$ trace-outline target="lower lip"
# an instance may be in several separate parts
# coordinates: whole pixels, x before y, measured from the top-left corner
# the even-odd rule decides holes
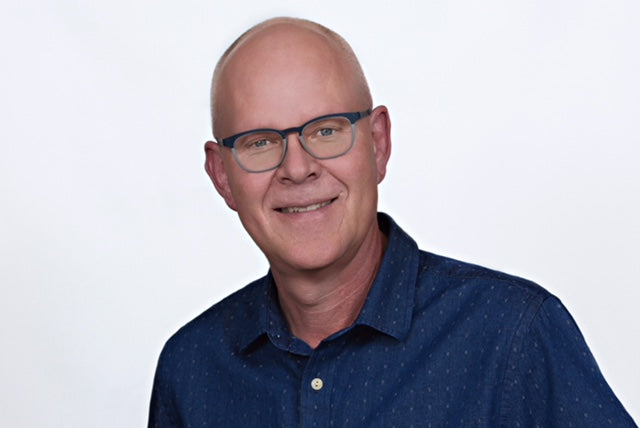
[[[280,213],[285,214],[293,215],[296,214],[308,214],[315,213],[324,209],[332,205],[337,199],[338,198],[335,198],[331,200],[326,204],[314,209],[309,210],[285,212],[285,211],[278,210]]]

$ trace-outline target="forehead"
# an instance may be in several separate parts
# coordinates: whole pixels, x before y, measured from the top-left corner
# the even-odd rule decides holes
[[[335,112],[359,110],[363,108],[356,96],[356,83],[349,57],[335,40],[315,30],[293,25],[280,25],[266,28],[238,44],[228,57],[220,72],[216,97],[219,132],[226,135],[258,127],[284,128],[298,125],[314,117]]]

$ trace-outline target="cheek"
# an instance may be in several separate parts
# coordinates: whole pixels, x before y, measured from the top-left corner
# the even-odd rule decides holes
[[[357,168],[352,168],[353,179],[352,183],[357,186],[358,196],[363,209],[368,210],[374,208],[374,210],[377,203],[378,170],[374,151],[369,148],[360,158],[360,161]]]
[[[378,173],[376,165],[375,158],[372,154],[358,153],[354,152],[352,157],[346,155],[340,165],[333,169],[332,173],[346,188],[349,196],[347,200],[351,208],[354,212],[367,211],[372,210],[377,203],[377,193]]]
[[[366,188],[377,185],[378,172],[375,154],[370,144],[362,144],[358,151],[354,151],[352,158],[346,158],[347,163],[344,167],[345,174],[349,175],[351,184]]]
[[[269,179],[261,174],[251,174],[241,170],[235,171],[229,176],[229,185],[237,206],[240,215],[244,216],[255,210],[256,208],[261,206],[269,186]]]

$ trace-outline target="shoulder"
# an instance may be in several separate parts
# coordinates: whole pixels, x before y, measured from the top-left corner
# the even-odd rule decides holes
[[[502,301],[509,304],[513,304],[519,301],[523,304],[534,302],[539,306],[553,295],[541,286],[527,279],[474,264],[426,252],[420,250],[420,256],[418,280],[418,286],[425,289],[427,295],[434,293],[438,295],[454,293],[459,297],[470,296],[477,298],[485,298],[488,303],[495,300]]]
[[[165,344],[160,357],[162,363],[169,364],[173,361],[181,361],[187,357],[191,358],[204,353],[234,352],[241,340],[253,332],[247,332],[248,326],[258,325],[258,320],[266,310],[268,280],[264,277],[249,284],[218,302],[187,323],[172,335]]]

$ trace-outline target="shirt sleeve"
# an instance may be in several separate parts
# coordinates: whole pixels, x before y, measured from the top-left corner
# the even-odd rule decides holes
[[[559,300],[552,296],[547,298],[536,308],[532,308],[533,316],[525,316],[515,335],[506,373],[502,401],[501,422],[503,426],[586,427],[637,427],[607,383],[600,370],[574,320]]]
[[[159,360],[155,375],[151,397],[148,424],[148,428],[181,428],[182,426],[175,403],[175,394],[169,380],[168,372],[172,371],[167,369],[167,365],[165,360],[168,359],[166,347],[162,353]]]

